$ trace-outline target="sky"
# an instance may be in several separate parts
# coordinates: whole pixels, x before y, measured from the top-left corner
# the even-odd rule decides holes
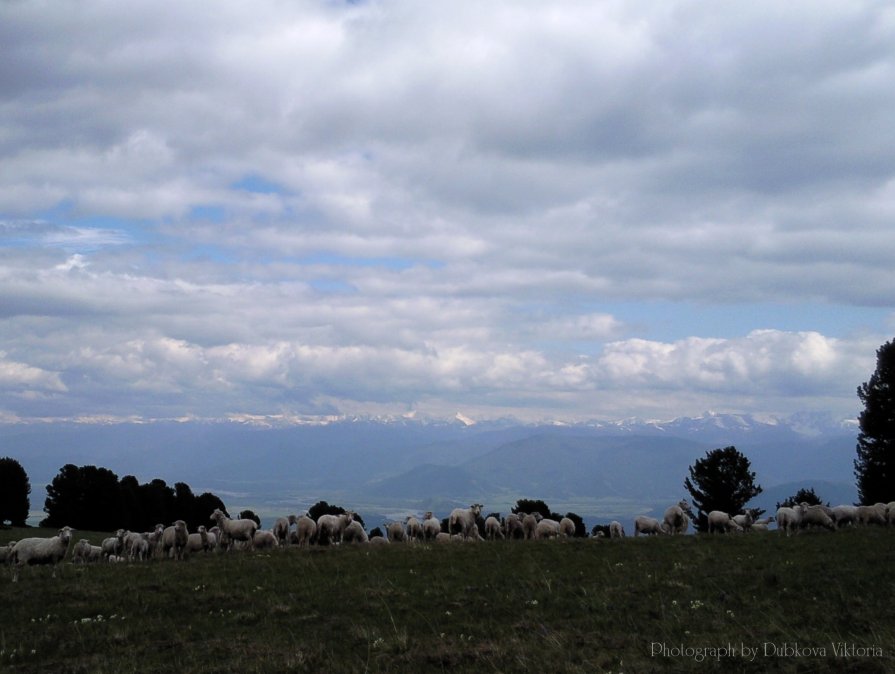
[[[890,2],[579,2],[217,1],[212,3],[14,0],[0,3],[0,422],[266,418],[288,420],[345,415],[407,415],[566,421],[694,416],[708,410],[770,416],[816,410],[851,419],[861,410],[856,390],[875,370],[876,349],[895,332],[895,9]]]

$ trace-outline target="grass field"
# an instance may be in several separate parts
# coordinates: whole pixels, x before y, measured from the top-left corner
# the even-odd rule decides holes
[[[592,540],[334,548],[200,556],[184,562],[156,561],[138,565],[63,566],[53,580],[48,568],[28,568],[14,585],[7,570],[0,577],[0,671],[23,672],[611,672],[696,671],[895,672],[895,584],[891,577],[895,552],[895,531],[871,528],[786,538],[776,534],[717,537],[699,536],[611,541]],[[0,542],[45,532],[0,531]],[[103,535],[77,532],[74,538],[87,537],[96,543]]]

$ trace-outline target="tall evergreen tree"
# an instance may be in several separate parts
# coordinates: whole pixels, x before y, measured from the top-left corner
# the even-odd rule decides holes
[[[752,498],[762,492],[762,488],[755,484],[755,473],[750,470],[751,465],[749,459],[732,446],[707,452],[705,458],[697,460],[689,469],[689,475],[683,484],[692,497],[693,506],[697,509],[695,525],[699,531],[705,531],[707,527],[707,514],[716,509],[732,515],[739,514]]]
[[[895,339],[880,346],[877,352],[877,366],[869,380],[857,388],[857,395],[865,407],[858,417],[860,430],[857,442],[857,459],[853,463],[860,503],[867,505],[879,502],[887,503],[895,499]]]
[[[111,470],[91,465],[79,467],[67,463],[46,489],[47,493],[44,510],[48,516],[41,522],[42,526],[57,527],[68,525],[80,530],[113,531],[121,526],[123,520],[122,503],[117,476]]]
[[[10,522],[12,526],[23,527],[26,523],[30,506],[29,496],[31,491],[31,486],[26,472],[18,461],[9,457],[0,458],[0,524]]]

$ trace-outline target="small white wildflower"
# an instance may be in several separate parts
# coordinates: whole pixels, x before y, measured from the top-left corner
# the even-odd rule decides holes
[[[452,614],[452,612],[448,610],[446,610],[445,613],[446,616],[451,616]]]

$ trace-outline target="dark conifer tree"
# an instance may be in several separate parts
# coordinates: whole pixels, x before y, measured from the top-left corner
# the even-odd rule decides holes
[[[858,387],[857,393],[864,407],[858,418],[860,430],[857,443],[857,458],[853,464],[860,504],[870,505],[879,502],[887,503],[895,499],[895,339],[880,346],[877,352],[877,368],[868,381]]]
[[[751,465],[749,459],[732,446],[707,452],[705,458],[697,460],[689,469],[689,475],[683,484],[691,496],[696,515],[695,527],[700,531],[707,530],[707,514],[715,509],[732,515],[739,514],[752,498],[762,492],[762,488],[755,484],[755,473],[750,470]]]

